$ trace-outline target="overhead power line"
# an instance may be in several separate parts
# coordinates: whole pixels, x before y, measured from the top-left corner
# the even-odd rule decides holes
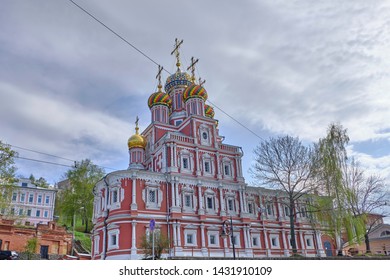
[[[55,165],[73,168],[75,167],[77,162],[79,162],[79,161],[62,157],[47,153],[35,150],[22,147],[10,144],[9,143],[10,146],[15,148],[40,154],[65,160],[69,161],[74,163],[74,165],[69,165],[53,162],[41,160],[30,158],[18,156],[15,158],[32,161],[38,162]],[[101,168],[108,169],[116,171],[119,169],[97,165],[95,165]]]
[[[100,20],[85,9],[78,4],[76,3],[72,0],[67,0],[70,2],[86,14],[97,22],[116,36],[123,41],[128,45],[134,49],[145,57],[152,62],[158,66],[159,66],[159,64],[149,56],[134,45],[127,40],[122,36],[115,31]],[[172,74],[170,72],[165,69],[163,70],[170,74]]]
[[[142,51],[137,47],[115,31],[100,20],[84,8],[79,5],[72,0],[67,0],[70,2],[76,7],[82,11],[87,15],[104,27],[118,38],[125,42],[128,45],[144,56],[146,58],[158,66],[162,65],[160,64],[153,59],[144,52]],[[218,106],[214,103],[210,101],[208,102],[214,106],[214,107],[218,109],[224,114],[230,118],[245,129],[261,140],[265,140],[264,139],[252,130],[236,119]],[[164,68],[163,70],[169,74],[172,74]]]

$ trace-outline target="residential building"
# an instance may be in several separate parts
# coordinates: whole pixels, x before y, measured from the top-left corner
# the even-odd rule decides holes
[[[0,210],[0,214],[6,215],[15,219],[18,224],[28,225],[47,224],[53,220],[56,194],[56,190],[52,188],[42,188],[35,185],[28,179],[19,179],[12,189],[12,193],[10,207]]]

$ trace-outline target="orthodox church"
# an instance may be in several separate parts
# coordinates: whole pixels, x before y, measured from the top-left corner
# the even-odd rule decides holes
[[[94,205],[92,241],[92,259],[140,259],[144,257],[141,245],[142,236],[150,234],[152,230],[158,231],[169,239],[170,242],[166,257],[183,257],[254,258],[287,256],[291,254],[288,207],[284,207],[284,198],[269,189],[247,186],[242,171],[242,159],[243,153],[240,147],[223,143],[224,137],[219,135],[218,122],[214,117],[214,109],[206,103],[208,94],[201,80],[197,81],[195,77],[195,66],[198,60],[191,59],[191,64],[187,69],[188,73],[181,69],[179,48],[182,42],[176,41],[175,47],[171,54],[175,54],[177,70],[167,78],[164,87],[161,82],[161,66],[156,77],[159,82],[157,91],[149,96],[148,103],[151,114],[151,123],[140,134],[137,119],[134,134],[128,139],[129,165],[127,169],[110,173],[97,183],[94,189]],[[322,256],[326,254],[330,243],[322,233],[314,229],[300,205],[295,205],[300,209],[296,224],[296,237],[299,254],[310,256]]]

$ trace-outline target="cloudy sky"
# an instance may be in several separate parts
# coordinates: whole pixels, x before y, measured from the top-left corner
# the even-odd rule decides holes
[[[339,121],[348,131],[350,138],[349,155],[357,158],[368,171],[378,173],[390,181],[390,1],[314,1],[274,0],[252,1],[201,0],[195,1],[132,1],[74,0],[79,4],[171,73],[175,71],[175,59],[170,55],[176,37],[184,40],[181,50],[183,68],[188,66],[191,57],[199,58],[197,75],[205,79],[210,101],[249,129],[245,129],[217,108],[215,118],[220,120],[220,133],[226,137],[225,143],[242,146],[245,154],[243,166],[247,182],[253,181],[248,173],[252,158],[252,152],[260,140],[252,131],[264,139],[287,134],[298,137],[308,144],[325,136],[328,124]],[[88,16],[68,0],[42,0],[28,1],[2,0],[0,14],[0,139],[14,147],[21,157],[72,166],[72,160],[91,159],[98,165],[115,169],[126,169],[128,164],[127,138],[133,134],[135,117],[139,115],[141,129],[145,129],[151,120],[146,98],[157,89],[157,66]],[[22,176],[46,177],[51,183],[59,181],[68,167],[17,159],[18,173]],[[169,75],[165,71],[163,80]]]

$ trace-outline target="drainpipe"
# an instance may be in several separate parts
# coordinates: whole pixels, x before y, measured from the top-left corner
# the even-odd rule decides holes
[[[103,245],[103,249],[104,249],[102,258],[103,258],[104,261],[106,259],[107,249],[107,238],[108,234],[107,225],[107,221],[109,214],[108,204],[109,202],[109,191],[108,189],[109,185],[107,181],[107,176],[109,175],[105,175],[103,179],[105,183],[106,187],[105,186],[106,200],[106,209],[107,213],[104,217],[104,222],[103,220],[104,226],[104,232]]]
[[[171,254],[171,247],[170,230],[170,213],[169,198],[169,189],[168,176],[166,172],[165,176],[166,182],[166,199],[167,215],[166,219],[167,223],[167,235],[169,243],[168,244],[168,255],[170,258]]]

